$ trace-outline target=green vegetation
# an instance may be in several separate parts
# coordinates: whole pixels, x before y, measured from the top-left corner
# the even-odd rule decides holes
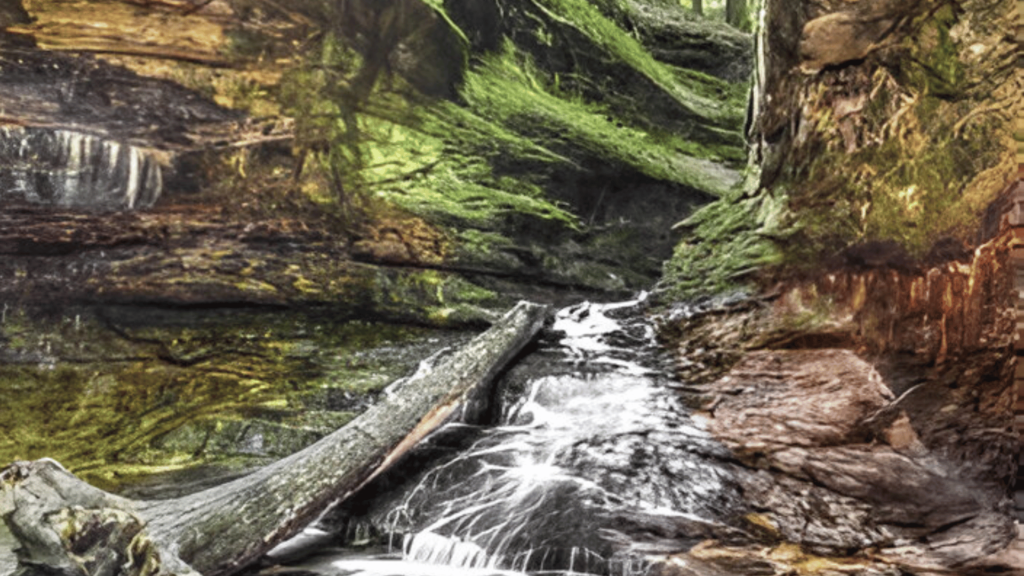
[[[975,57],[970,47],[950,33],[958,20],[953,6],[948,4],[916,17],[911,34],[902,40],[899,61],[865,62],[813,77],[792,110],[800,110],[800,129],[782,161],[786,167],[768,189],[726,197],[702,210],[686,223],[693,231],[666,266],[664,285],[669,293],[682,297],[742,288],[773,264],[784,264],[788,273],[799,273],[832,261],[854,244],[894,241],[913,258],[923,259],[940,239],[951,238],[973,245],[981,213],[1004,183],[988,170],[1006,161],[1007,121],[998,114],[986,113],[993,78],[970,78],[964,62]]]
[[[29,327],[25,312],[10,315],[0,330],[8,354],[36,355],[46,350],[54,358],[79,357],[78,364],[6,364],[0,367],[5,401],[0,413],[0,461],[53,457],[87,480],[111,488],[143,472],[166,471],[232,458],[248,457],[259,462],[289,453],[342,425],[365,406],[374,393],[410,370],[438,344],[426,344],[426,338],[438,335],[426,329],[359,322],[335,323],[298,314],[287,315],[212,311],[144,316],[119,324],[84,310],[48,321],[34,317]],[[260,445],[247,446],[258,432]],[[108,311],[127,318],[128,311]]]
[[[657,61],[632,35],[589,3],[579,0],[526,2],[526,12],[507,24],[541,43],[513,43],[509,34],[494,52],[473,55],[453,101],[425,98],[402,76],[381,71],[368,90],[361,79],[370,63],[347,45],[345,37],[327,34],[305,63],[286,73],[279,92],[283,108],[297,119],[298,166],[293,175],[294,185],[308,200],[340,213],[344,221],[396,208],[424,219],[452,239],[474,238],[455,253],[474,253],[493,263],[507,261],[498,252],[511,249],[541,228],[546,238],[559,241],[589,232],[594,208],[581,215],[581,208],[604,198],[588,199],[573,187],[577,181],[594,178],[663,182],[711,198],[727,193],[738,179],[732,167],[745,157],[738,131],[747,86]],[[570,71],[553,64],[547,53],[573,53],[588,52]],[[549,254],[536,258],[554,276],[576,266]],[[690,118],[683,123],[666,125],[661,119],[666,113]],[[704,142],[680,133],[679,129],[710,135]],[[465,32],[445,13],[445,21],[465,40]],[[627,92],[620,91],[624,73],[629,74]],[[648,105],[648,96],[660,102],[656,111]],[[586,285],[585,278],[570,281]]]
[[[690,230],[685,241],[678,245],[671,259],[665,263],[662,285],[666,300],[688,300],[701,295],[722,293],[752,287],[750,283],[755,273],[766,266],[779,263],[783,257],[775,241],[785,236],[783,218],[787,200],[767,194],[748,195],[738,190],[703,208],[681,224]]]
[[[536,282],[612,292],[648,286],[674,242],[668,226],[711,197],[732,197],[745,154],[740,131],[748,85],[657,59],[633,30],[586,0],[524,0],[502,20],[489,43],[440,0],[364,1],[339,3],[297,2],[280,11],[243,1],[238,15],[260,23],[226,32],[219,50],[234,66],[220,70],[195,64],[137,64],[137,70],[173,80],[260,120],[245,143],[202,167],[223,180],[195,198],[224,208],[223,221],[288,235],[300,229],[307,245],[267,260],[240,246],[206,251],[189,243],[159,256],[160,261],[119,260],[108,277],[89,280],[187,302],[192,293],[223,294],[226,301],[291,307],[289,312],[227,315],[212,310],[125,321],[145,309],[120,310],[110,317],[9,314],[0,325],[0,351],[17,360],[0,365],[5,400],[0,417],[0,460],[53,457],[96,485],[115,489],[154,472],[178,471],[213,463],[240,467],[289,452],[352,419],[383,386],[429,353],[425,329],[330,321],[330,316],[372,315],[418,326],[480,326],[506,303],[496,293],[444,269],[448,266],[495,272],[496,285]],[[663,27],[673,39],[691,23],[680,16]],[[284,146],[276,137],[293,126],[295,138]],[[410,348],[410,358],[394,358],[400,348]],[[658,9],[679,16],[678,5]],[[313,308],[312,317],[294,311]]]
[[[630,169],[659,180],[679,183],[714,196],[722,195],[734,182],[732,175],[715,163],[701,160],[723,160],[717,152],[729,154],[723,147],[709,147],[674,135],[641,130],[625,124],[611,116],[606,108],[587,102],[571,94],[558,96],[548,88],[530,58],[517,54],[512,44],[506,44],[502,53],[484,57],[479,65],[466,79],[463,95],[470,107],[481,115],[517,130],[581,163],[591,159],[614,162],[623,169]]]
[[[706,95],[679,81],[666,66],[656,60],[642,44],[605,16],[589,0],[535,0],[535,4],[553,21],[576,29],[594,43],[595,47],[639,72],[656,86],[676,100],[682,108],[714,126],[737,129],[742,125],[743,111]]]
[[[873,95],[857,117],[835,121],[831,108],[812,98],[809,103],[817,120],[816,131],[822,150],[792,181],[792,223],[801,230],[793,239],[791,251],[793,261],[802,261],[842,250],[853,243],[878,240],[894,240],[915,256],[923,256],[937,239],[947,235],[970,243],[977,227],[977,219],[990,198],[973,190],[973,182],[984,170],[998,163],[1004,151],[1000,134],[1002,121],[989,117],[962,124],[977,105],[965,97],[963,82],[955,80],[960,74],[957,53],[948,44],[948,35],[945,42],[904,68],[904,76],[896,79],[883,69],[874,74],[870,91]],[[933,23],[940,31],[946,27],[941,16]],[[856,121],[858,136],[850,136]],[[929,58],[941,58],[928,65]]]

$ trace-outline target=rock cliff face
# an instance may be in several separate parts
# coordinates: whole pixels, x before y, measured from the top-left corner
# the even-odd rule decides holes
[[[56,444],[53,428],[38,436],[7,434],[0,442],[1,460],[52,455],[106,487],[117,487],[162,466],[176,468],[228,459],[264,458],[312,439],[372,401],[380,381],[359,388],[341,361],[313,351],[327,345],[356,355],[360,343],[376,349],[379,326],[369,320],[453,328],[485,325],[515,294],[581,290],[609,297],[651,284],[676,240],[671,225],[737,182],[744,154],[741,128],[752,39],[721,24],[691,19],[678,5],[642,2],[373,1],[268,3],[239,0],[25,0],[0,6],[0,365],[24,415],[54,402],[56,390],[69,390],[54,427],[81,430]],[[126,414],[141,422],[139,437],[125,438],[118,431]],[[718,49],[736,57],[727,62],[686,55]],[[266,450],[245,451],[254,434],[267,439]],[[344,382],[321,393],[311,391],[327,378]],[[280,329],[252,332],[255,317]],[[239,404],[210,390],[238,391]],[[354,359],[355,373],[371,371]]]
[[[11,45],[2,54],[3,157],[10,168],[0,171],[3,198],[77,208],[115,210],[181,202],[226,205],[238,220],[269,219],[313,205],[297,218],[319,227],[340,208],[328,173],[348,161],[342,189],[353,188],[413,217],[391,220],[425,224],[448,241],[443,257],[410,263],[601,291],[629,291],[650,283],[675,241],[671,226],[701,204],[725,192],[738,180],[743,145],[741,132],[751,38],[719,24],[694,20],[682,9],[657,3],[552,1],[502,9],[494,2],[398,2],[386,9],[373,3],[346,2],[345,13],[312,1],[285,8],[254,7],[245,2],[165,2],[32,0],[5,10],[0,26]],[[339,71],[359,68],[368,80],[365,106],[346,101],[356,94],[332,93],[314,63],[339,58]],[[361,115],[360,150],[337,151],[345,140],[325,118],[334,115],[340,124],[338,101]],[[330,232],[362,245],[359,258],[369,260],[390,250],[370,246],[378,236],[373,225]],[[709,63],[687,56],[705,51],[728,53],[728,63]],[[325,35],[311,45],[305,41],[315,29]]]
[[[709,429],[737,455],[745,496],[776,536],[820,554],[833,555],[871,548],[894,561],[915,565],[956,566],[997,551],[1016,536],[1007,495],[1013,479],[1017,442],[1012,426],[1013,331],[1017,322],[1007,235],[982,245],[969,259],[917,271],[886,269],[832,272],[812,282],[784,285],[767,300],[706,312],[679,324],[681,380],[692,383],[692,404],[707,412]]]
[[[769,1],[759,48],[759,116],[753,132],[763,172],[757,187],[709,206],[690,219],[690,234],[667,267],[667,291],[681,297],[731,291],[735,296],[686,319],[669,321],[665,332],[678,342],[681,379],[692,383],[693,404],[708,412],[709,428],[737,454],[746,494],[770,536],[823,555],[868,550],[912,573],[966,565],[1005,546],[1015,535],[1008,496],[1016,465],[1017,439],[1012,427],[1015,312],[1016,299],[1008,248],[1011,242],[1000,194],[1017,172],[1011,124],[1020,115],[1020,93],[1013,80],[1015,54],[1006,34],[1013,8],[1010,2],[928,3],[810,3]],[[864,559],[863,573],[887,573],[888,568]],[[698,552],[681,561],[703,562],[715,556]]]

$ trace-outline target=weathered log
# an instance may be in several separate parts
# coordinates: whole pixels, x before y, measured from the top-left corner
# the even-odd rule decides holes
[[[18,558],[25,571],[35,567],[70,575],[193,574],[193,570],[209,576],[231,573],[259,558],[265,551],[294,534],[331,503],[345,499],[398,460],[422,438],[469,407],[473,398],[537,335],[548,313],[544,306],[521,302],[488,330],[428,371],[422,370],[399,385],[360,417],[312,446],[244,478],[199,493],[175,499],[155,501],[133,501],[106,493],[80,481],[51,460],[16,463],[0,473],[0,514],[19,545]],[[0,566],[0,574],[10,574],[14,568]]]

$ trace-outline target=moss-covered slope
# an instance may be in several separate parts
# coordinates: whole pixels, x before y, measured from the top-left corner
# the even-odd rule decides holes
[[[679,6],[660,2],[622,3],[616,12],[601,4],[575,0],[527,1],[509,3],[452,1],[433,4],[469,43],[468,66],[452,100],[408,106],[383,94],[369,104],[367,125],[376,135],[366,176],[367,185],[377,196],[445,227],[454,239],[453,265],[584,287],[616,290],[636,288],[649,282],[672,247],[671,223],[691,212],[694,206],[727,193],[737,184],[745,154],[741,132],[746,96],[749,38],[722,25],[691,20]],[[659,46],[683,36],[701,36],[708,51],[720,48],[733,59],[723,79],[683,65],[683,58],[658,60]],[[621,13],[646,14],[653,8],[659,13],[657,30],[637,40],[629,20],[615,17]],[[646,257],[629,250],[608,250],[629,244]],[[393,113],[397,106],[407,113],[399,118]]]

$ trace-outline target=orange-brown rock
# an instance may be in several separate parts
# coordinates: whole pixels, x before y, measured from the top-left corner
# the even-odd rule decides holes
[[[1010,233],[978,247],[968,261],[953,261],[923,270],[847,269],[779,287],[774,298],[698,315],[677,325],[681,374],[693,404],[706,413],[708,430],[738,458],[737,474],[747,500],[782,540],[798,543],[812,551],[832,554],[874,549],[887,558],[910,565],[945,567],[964,564],[1000,550],[1015,536],[1007,496],[1017,447],[1011,416],[1015,303],[1009,254]]]

